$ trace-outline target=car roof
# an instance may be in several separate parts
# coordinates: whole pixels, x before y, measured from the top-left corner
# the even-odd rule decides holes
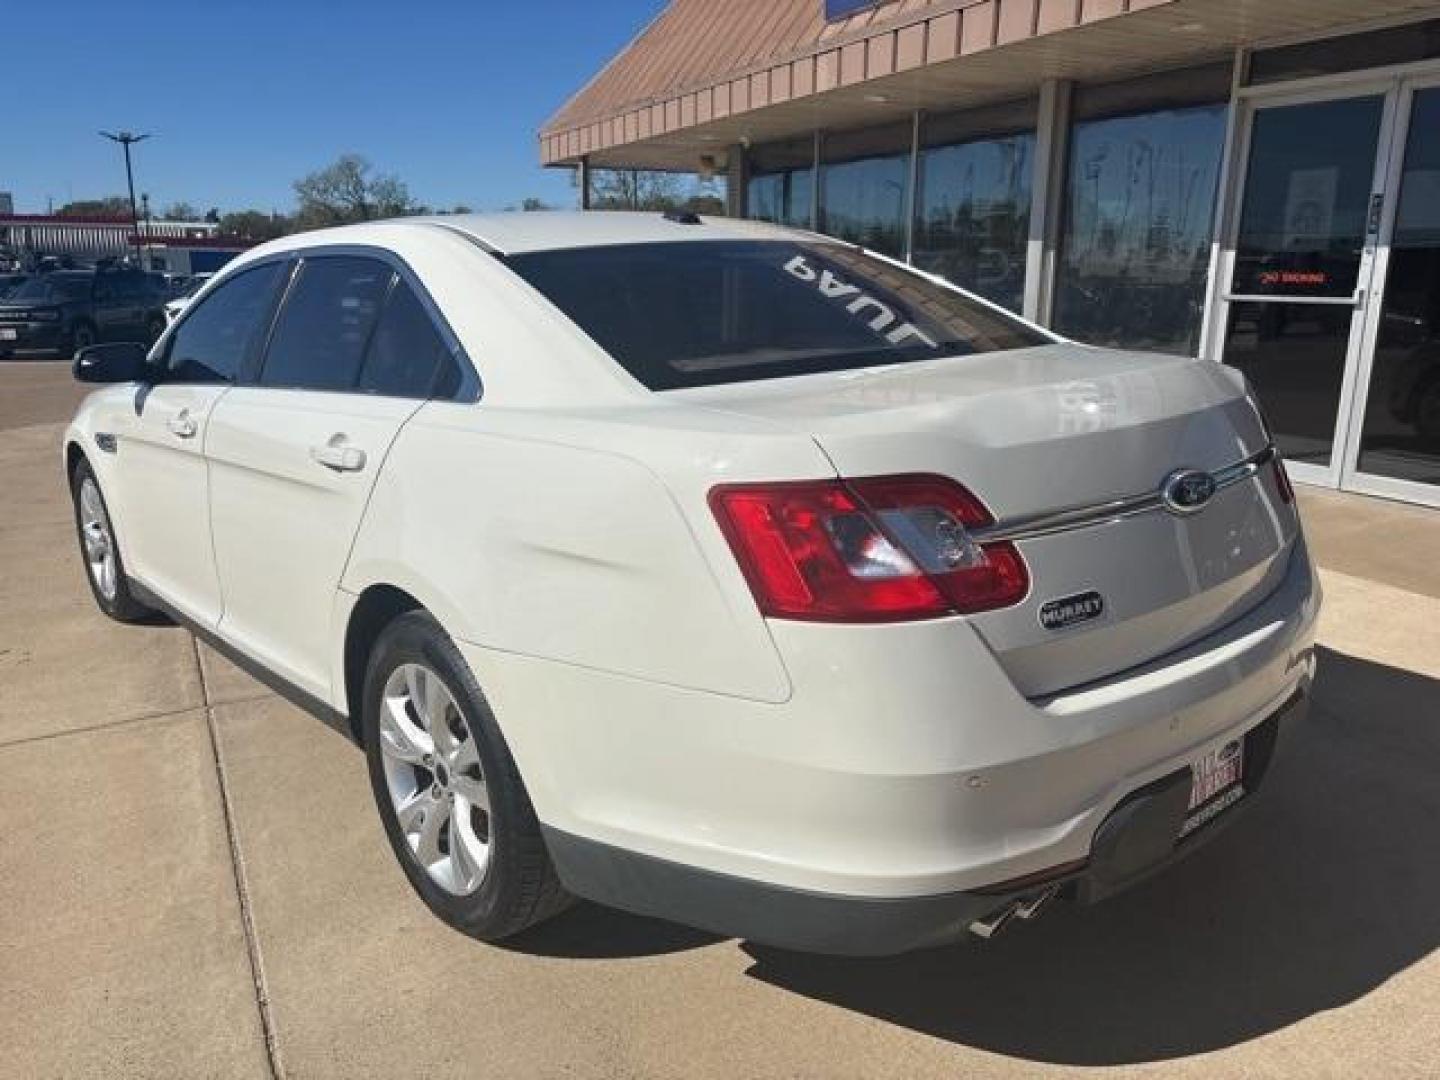
[[[494,252],[505,255],[564,249],[631,244],[714,240],[820,240],[816,234],[774,226],[768,223],[713,216],[691,217],[691,224],[659,211],[510,211],[498,213],[402,217],[344,226],[291,235],[255,248],[255,255],[322,245],[356,243],[386,244],[396,241],[398,232],[418,239],[442,231],[460,235]]]
[[[670,215],[657,211],[535,211],[464,215],[427,219],[434,223],[463,232],[502,253],[509,254],[583,247],[713,240],[741,240],[798,238],[808,234],[779,228],[768,223],[729,218],[692,215]]]

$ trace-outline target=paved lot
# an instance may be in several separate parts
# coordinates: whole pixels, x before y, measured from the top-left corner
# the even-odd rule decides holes
[[[95,613],[83,581],[55,454],[61,421],[78,397],[59,365],[0,365],[0,987],[0,1074],[30,1077],[633,1077],[637,1076],[966,1077],[1075,1074],[1335,1077],[1440,1076],[1440,515],[1336,496],[1305,496],[1315,546],[1327,566],[1322,670],[1312,722],[1292,733],[1250,818],[1165,877],[1095,909],[1064,908],[993,943],[867,963],[800,957],[585,906],[510,948],[486,947],[443,928],[411,896],[382,839],[358,751],[171,627],[119,628]]]

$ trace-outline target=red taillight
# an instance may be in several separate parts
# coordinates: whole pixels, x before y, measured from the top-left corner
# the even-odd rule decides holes
[[[773,617],[819,621],[854,622],[902,621],[1005,607],[1022,600],[1028,590],[1028,574],[1019,553],[1010,543],[976,544],[966,529],[990,524],[993,519],[975,497],[950,480],[932,476],[903,476],[855,480],[722,486],[711,491],[710,504],[763,613]]]
[[[1272,468],[1276,485],[1282,501],[1286,504],[1292,504],[1294,500],[1294,490],[1279,453],[1277,451],[1272,458]]]

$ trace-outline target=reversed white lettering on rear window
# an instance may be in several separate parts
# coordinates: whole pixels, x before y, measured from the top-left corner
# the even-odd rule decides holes
[[[845,301],[846,311],[867,323],[871,330],[882,336],[892,345],[900,345],[913,339],[922,342],[934,350],[940,345],[911,322],[904,322],[897,326],[898,316],[890,306],[839,278],[830,270],[817,271],[811,267],[803,255],[795,255],[785,266],[785,270],[801,281],[815,284],[820,294],[830,300]]]

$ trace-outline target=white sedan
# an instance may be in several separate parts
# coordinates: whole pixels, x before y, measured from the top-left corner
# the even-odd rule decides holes
[[[505,938],[557,913],[572,895],[782,946],[838,953],[897,953],[1034,917],[1054,896],[1093,902],[1186,855],[1253,800],[1282,724],[1304,711],[1319,595],[1287,479],[1259,411],[1236,372],[1211,362],[1076,346],[900,263],[816,235],[690,215],[553,213],[398,220],[283,238],[228,265],[153,347],[95,346],[76,359],[77,377],[105,385],[83,403],[63,442],[83,556],[98,606],[121,621],[163,611],[362,744],[387,836],[413,888],[442,919],[484,940]]]

